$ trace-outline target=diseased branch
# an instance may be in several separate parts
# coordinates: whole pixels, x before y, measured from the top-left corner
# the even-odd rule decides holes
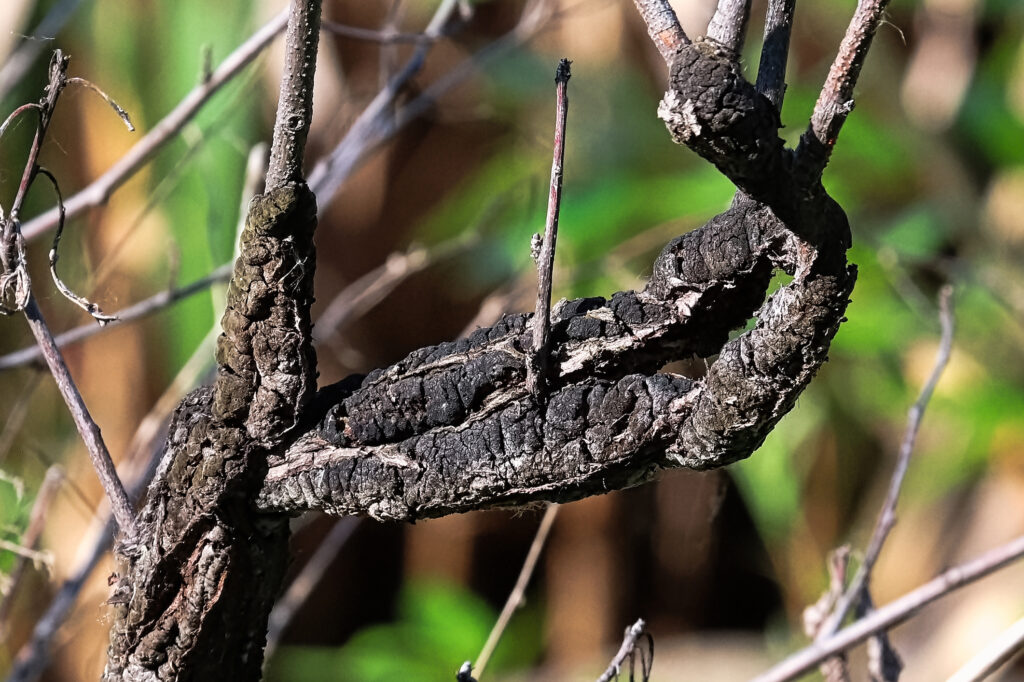
[[[755,89],[769,99],[775,107],[777,111],[781,111],[786,88],[785,77],[796,0],[769,0],[765,23],[764,36]]]
[[[751,0],[719,0],[716,10],[710,21],[707,31],[707,37],[717,42],[732,52],[737,54],[741,53],[749,17]]]
[[[111,168],[87,187],[70,197],[65,204],[68,220],[92,208],[104,205],[115,191],[151,160],[167,143],[171,141],[210,99],[258,56],[285,27],[289,13],[284,9],[234,51],[212,74],[184,97],[181,102],[158,123]],[[22,225],[22,233],[27,240],[31,240],[57,225],[59,213],[56,207]]]
[[[944,572],[934,579],[844,628],[828,639],[821,642],[816,642],[795,653],[770,670],[755,678],[752,682],[786,682],[797,679],[812,670],[823,661],[864,641],[876,633],[887,630],[907,620],[927,605],[1024,557],[1024,535],[1001,546],[988,551],[974,559]]]
[[[806,172],[820,174],[828,161],[842,126],[854,106],[853,92],[873,38],[889,0],[860,0],[814,108],[808,130],[803,135],[796,153]]]
[[[667,0],[633,0],[648,30],[648,34],[666,63],[670,66],[677,48],[690,42],[682,28],[674,11]]]

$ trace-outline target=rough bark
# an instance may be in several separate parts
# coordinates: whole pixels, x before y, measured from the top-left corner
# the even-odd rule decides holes
[[[644,290],[559,303],[552,313],[550,367],[546,392],[537,396],[526,389],[526,367],[532,346],[529,316],[512,315],[466,339],[417,350],[391,367],[325,387],[314,396],[315,365],[308,317],[313,266],[314,201],[303,183],[290,179],[253,204],[224,319],[216,386],[196,392],[181,406],[172,427],[168,452],[141,519],[144,540],[122,551],[126,565],[114,597],[116,614],[107,679],[253,679],[258,676],[266,616],[282,571],[287,515],[312,510],[408,521],[489,507],[575,499],[638,484],[665,467],[714,468],[750,455],[792,406],[822,363],[841,322],[856,275],[844,256],[850,240],[847,218],[819,182],[779,140],[776,108],[744,79],[732,53],[700,40],[677,44],[668,92],[658,111],[675,139],[711,161],[741,189],[728,211],[666,245]],[[668,362],[695,356],[709,359],[707,376],[687,377],[658,371]],[[793,280],[767,296],[772,275],[782,269]],[[754,318],[752,329],[731,338]]]

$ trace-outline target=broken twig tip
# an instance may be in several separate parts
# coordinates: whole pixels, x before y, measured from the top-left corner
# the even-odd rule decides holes
[[[571,76],[571,68],[572,61],[566,58],[562,58],[560,61],[556,70],[555,83],[566,83]]]

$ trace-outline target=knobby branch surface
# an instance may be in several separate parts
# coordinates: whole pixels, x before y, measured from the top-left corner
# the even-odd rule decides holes
[[[310,121],[321,9],[319,0],[292,0],[288,19],[285,65],[265,194],[253,197],[229,286],[217,352],[217,376],[213,387],[199,389],[182,400],[170,425],[167,447],[140,518],[141,540],[132,546],[119,548],[120,576],[110,600],[115,614],[104,680],[258,679],[261,669],[268,617],[286,565],[288,526],[285,516],[254,514],[249,501],[265,469],[267,458],[301,422],[315,390],[316,359],[312,343],[310,311],[315,260],[313,234],[316,224],[316,200],[302,178],[302,159]]]

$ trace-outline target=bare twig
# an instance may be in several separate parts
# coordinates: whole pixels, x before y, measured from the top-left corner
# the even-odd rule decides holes
[[[751,0],[719,0],[716,10],[709,24],[707,31],[707,37],[714,40],[736,54],[741,51],[744,40],[750,12]]]
[[[32,508],[27,526],[21,540],[21,546],[32,550],[36,548],[45,525],[46,517],[64,475],[60,467],[55,465],[48,468]],[[10,590],[0,601],[0,641],[6,640],[7,632],[7,620],[18,592],[19,585],[31,558],[19,553],[19,557],[10,573]]]
[[[781,112],[786,86],[785,79],[794,14],[796,0],[769,0],[765,23],[764,36],[756,82],[756,90],[766,96],[775,106],[777,111]]]
[[[832,614],[819,631],[818,639],[827,638],[836,632],[854,603],[860,598],[862,590],[868,585],[871,573],[889,533],[896,522],[896,508],[903,481],[905,477],[923,416],[935,388],[950,357],[954,330],[953,310],[951,305],[952,289],[948,284],[940,292],[939,301],[942,335],[938,352],[932,369],[916,400],[908,412],[908,420],[886,496],[863,559],[847,590],[837,603]]]
[[[205,290],[214,284],[228,281],[233,266],[229,263],[221,266],[206,276],[184,286],[162,291],[146,299],[121,310],[111,316],[117,318],[105,327],[89,324],[74,328],[55,337],[58,348],[62,348],[90,337],[110,328],[119,327],[129,322],[134,321],[155,313],[183,299]],[[0,371],[36,362],[43,357],[41,349],[37,346],[30,346],[0,357]]]
[[[558,504],[551,504],[547,508],[530,547],[514,586],[476,661],[476,675],[478,679],[483,673],[513,614],[523,603],[526,591],[559,509]],[[462,668],[468,667],[468,661]]]
[[[844,545],[831,552],[828,561],[829,588],[815,604],[804,609],[803,622],[805,634],[813,639],[817,639],[825,622],[834,609],[837,602],[842,596],[846,582],[850,553],[849,546]],[[819,668],[822,676],[828,682],[849,682],[849,674],[847,658],[844,652],[823,662]]]
[[[346,517],[337,520],[299,573],[291,582],[284,594],[278,599],[269,617],[266,647],[264,651],[265,660],[269,660],[276,649],[282,636],[297,612],[306,602],[359,524],[360,519],[353,517]]]
[[[89,209],[104,205],[115,191],[151,160],[167,143],[171,141],[208,101],[260,54],[285,27],[289,13],[286,8],[242,44],[206,79],[185,96],[180,103],[159,122],[111,168],[87,187],[69,198],[66,203],[67,218],[71,219]],[[22,232],[26,239],[31,240],[57,224],[59,216],[57,207],[23,224]]]
[[[1020,536],[1009,542],[986,552],[974,559],[944,572],[934,579],[846,627],[826,640],[815,642],[792,655],[768,671],[755,678],[753,682],[785,682],[796,679],[812,670],[823,661],[864,641],[877,632],[887,630],[907,620],[927,605],[1024,557],[1024,536]]]
[[[563,58],[558,65],[555,78],[556,88],[556,120],[553,149],[553,159],[550,182],[547,212],[542,244],[535,255],[538,272],[538,284],[536,304],[533,320],[532,347],[527,368],[527,388],[538,399],[546,387],[549,363],[550,343],[549,339],[552,280],[563,179],[564,152],[568,102],[567,87],[570,76],[570,61]]]
[[[1016,622],[994,639],[947,680],[947,682],[980,682],[990,676],[1024,650],[1024,617]]]
[[[671,66],[676,50],[681,46],[690,42],[682,28],[674,11],[667,0],[633,0],[648,30],[648,34],[666,63]]]
[[[346,25],[326,20],[322,20],[322,29],[339,36],[356,40],[385,44],[404,43],[418,44],[434,42],[438,38],[419,33],[405,33],[393,30],[376,30]]]
[[[291,0],[297,4],[301,4],[305,9],[291,12],[288,23],[284,72],[282,77],[266,184],[268,191],[281,187],[289,182],[302,180],[302,173],[305,145],[312,118],[312,92],[319,38],[321,7],[320,0]]]
[[[94,83],[86,79],[79,77],[72,77],[67,80],[69,85],[76,84],[91,90],[100,96],[109,105],[122,121],[130,132],[135,132],[135,127],[130,118],[129,114],[111,97],[107,93]]]
[[[813,111],[808,131],[802,136],[797,152],[798,156],[809,172],[820,173],[827,163],[841,128],[854,106],[853,91],[873,38],[889,0],[860,0],[820,94]]]
[[[632,671],[635,652],[640,651],[641,673],[641,679],[645,682],[649,679],[653,661],[654,647],[653,638],[646,631],[646,622],[642,619],[638,619],[634,624],[626,629],[623,641],[618,651],[603,674],[598,678],[597,682],[610,682],[618,677],[627,658],[630,660],[630,680],[634,679]],[[638,640],[645,635],[648,647],[646,655],[643,649],[637,649]]]

